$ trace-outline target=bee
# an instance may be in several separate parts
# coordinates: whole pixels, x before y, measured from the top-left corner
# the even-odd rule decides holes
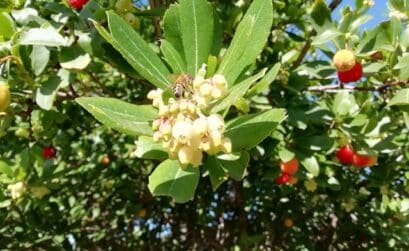
[[[193,77],[191,75],[187,74],[182,74],[177,77],[172,86],[173,95],[177,98],[182,98],[191,95],[193,91],[192,88]]]

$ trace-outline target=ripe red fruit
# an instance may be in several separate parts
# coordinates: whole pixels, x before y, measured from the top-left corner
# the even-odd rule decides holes
[[[89,1],[87,0],[68,0],[70,6],[78,10],[82,9],[82,7]]]
[[[345,71],[339,71],[337,72],[339,80],[344,83],[355,82],[359,80],[360,80],[363,75],[363,70],[362,66],[359,62],[355,62],[357,63],[349,70]]]
[[[358,154],[354,154],[353,157],[352,163],[355,167],[362,168],[374,165],[377,161],[377,157],[375,156],[362,155]]]
[[[280,176],[275,179],[277,180],[275,180],[277,184],[281,184],[279,185],[285,184],[289,181],[290,177],[290,175],[288,173],[282,172]]]
[[[280,168],[283,173],[294,174],[298,171],[299,165],[298,159],[294,158],[287,162],[281,162],[280,164]]]
[[[42,153],[45,160],[46,159],[50,159],[55,157],[57,152],[55,148],[52,146],[48,146],[44,148]]]
[[[347,145],[343,145],[336,153],[336,155],[339,160],[342,164],[351,164],[353,160],[354,153],[355,153],[353,149],[349,146]]]

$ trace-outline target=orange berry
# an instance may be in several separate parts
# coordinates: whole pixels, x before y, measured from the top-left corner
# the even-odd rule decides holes
[[[291,176],[288,181],[288,184],[295,185],[297,182],[298,184],[298,178],[293,176]]]
[[[138,212],[138,216],[142,218],[145,218],[146,217],[146,213],[147,213],[145,208],[143,208]]]
[[[285,218],[284,222],[284,226],[288,228],[289,228],[293,227],[294,223],[292,219],[290,218]]]
[[[299,165],[298,159],[294,158],[287,162],[281,162],[280,167],[281,171],[293,175],[291,174],[295,174],[298,171]]]

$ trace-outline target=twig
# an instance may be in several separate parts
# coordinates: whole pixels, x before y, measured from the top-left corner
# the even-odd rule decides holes
[[[310,48],[312,42],[311,37],[312,37],[318,34],[317,33],[315,30],[312,30],[303,47],[299,55],[291,67],[291,70],[293,70],[297,68],[302,62]],[[328,6],[331,12],[335,10],[342,1],[343,0],[333,0]]]
[[[347,86],[333,85],[313,86],[309,87],[304,90],[304,91],[315,92],[319,92],[334,93],[339,92],[345,90],[353,92],[355,91],[378,92],[383,92],[389,88],[396,86],[402,86],[407,85],[409,84],[409,80],[403,81],[395,80],[391,80],[393,81],[389,81],[382,85],[377,87],[369,87]]]
[[[155,34],[156,40],[159,44],[160,46],[161,38],[162,38],[160,26],[160,21],[158,17],[153,16],[152,19],[152,23],[154,27]],[[149,0],[151,10],[157,7],[158,7],[155,0]]]

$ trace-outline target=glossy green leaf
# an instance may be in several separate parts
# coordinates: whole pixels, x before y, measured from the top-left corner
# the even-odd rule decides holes
[[[59,55],[60,61],[61,66],[66,69],[75,70],[80,70],[84,69],[88,66],[91,61],[91,59],[90,55],[83,50],[83,49],[78,46],[71,46],[73,47],[62,48]]]
[[[276,63],[266,74],[264,77],[249,90],[248,95],[251,96],[261,93],[266,90],[271,83],[275,80],[278,74],[281,67],[281,65],[280,63]]]
[[[394,97],[390,100],[388,105],[391,106],[408,106],[409,104],[409,88],[407,88],[405,89],[399,90]]]
[[[82,97],[75,100],[85,109],[92,114],[95,118],[108,127],[112,128],[123,133],[133,136],[141,135],[145,135],[149,136],[152,135],[152,130],[150,124],[151,121],[157,117],[157,112],[151,105],[134,105],[114,98],[92,97]]]
[[[213,10],[210,4],[205,0],[180,0],[180,21],[184,51],[188,73],[196,74],[203,64],[206,63],[212,47],[213,37]]]
[[[156,168],[149,177],[149,182],[148,187],[151,193],[156,196],[169,196],[173,198],[177,203],[183,203],[188,201],[192,199],[199,181],[200,173],[199,168],[189,167],[184,170],[180,167],[178,160],[172,160],[168,159],[163,162],[158,166]]]
[[[244,80],[231,88],[230,87],[229,93],[227,96],[214,106],[211,109],[211,113],[216,113],[222,110],[227,109],[233,104],[241,97],[245,94],[252,84],[254,83],[265,75],[266,69],[264,69],[257,74]]]
[[[320,171],[319,164],[317,160],[314,156],[309,156],[311,157],[306,158],[302,160],[301,159],[301,164],[306,168],[308,172],[312,174],[312,175],[316,177],[318,176]]]
[[[218,70],[218,73],[223,74],[226,78],[230,86],[234,85],[235,82],[244,69],[253,63],[262,50],[270,33],[273,17],[273,12],[272,1],[268,0],[254,0],[237,28],[232,41],[222,60],[221,64]]]
[[[183,46],[182,35],[180,20],[180,8],[179,4],[172,4],[167,10],[164,16],[164,36],[165,40],[171,44],[176,50],[180,55],[181,58],[185,59]]]
[[[167,63],[169,64],[173,71],[173,73],[184,73],[188,70],[186,70],[186,65],[183,58],[181,57],[179,53],[168,41],[164,40],[161,45],[161,51],[164,56]]]
[[[342,35],[342,33],[335,29],[326,29],[326,30],[319,34],[313,39],[312,44],[312,45],[316,46],[325,44],[332,41],[333,40]]]
[[[134,29],[126,23],[123,19],[113,12],[107,12],[109,28],[110,28],[111,34],[105,31],[102,26],[96,24],[96,27],[102,36],[117,49],[128,62],[146,79],[159,88],[165,88],[170,86],[170,83],[168,79],[170,73],[161,59]]]
[[[47,65],[49,61],[50,57],[50,52],[45,46],[35,45],[34,45],[32,49],[30,57],[31,61],[31,68],[33,72],[36,76],[40,75],[43,72]]]
[[[0,174],[4,174],[11,178],[15,177],[14,176],[14,172],[12,168],[5,162],[4,161],[0,161]]]
[[[271,110],[259,113],[248,115],[242,116],[228,122],[225,134],[228,138],[229,136],[232,141],[233,151],[240,151],[244,149],[250,149],[254,147],[271,134],[278,124],[284,120],[286,116],[284,109],[271,109]]]
[[[0,38],[2,37],[7,40],[11,38],[14,34],[16,30],[16,28],[13,20],[8,14],[4,12],[0,12]],[[1,38],[0,40],[1,42]]]
[[[68,46],[69,44],[67,39],[65,38],[60,34],[54,28],[50,27],[45,27],[47,28],[34,28],[24,31],[20,36],[20,44],[23,45],[40,45],[53,47],[60,46]]]
[[[139,158],[148,159],[165,159],[168,155],[166,151],[167,150],[163,148],[161,143],[154,142],[152,138],[153,137],[141,136],[137,139],[139,140],[136,143],[136,150],[134,153],[135,156]]]
[[[311,16],[314,21],[317,25],[322,26],[327,22],[331,22],[331,12],[324,0],[315,0],[313,5],[312,8]]]
[[[335,115],[342,116],[350,115],[356,113],[359,109],[359,108],[353,95],[348,92],[347,90],[340,92],[335,96],[333,105],[333,109],[332,109]]]
[[[57,94],[59,89],[63,87],[68,86],[70,79],[70,74],[67,70],[61,69],[57,74],[56,76],[52,76],[44,82],[42,83],[41,87],[37,89],[36,96],[36,103],[43,109],[47,110],[51,110],[52,107]]]
[[[243,151],[243,152],[236,154],[229,154],[217,156],[210,156],[206,161],[204,165],[208,170],[213,190],[215,190],[225,181],[230,177],[238,181],[242,179],[249,162],[250,157],[247,152]]]

